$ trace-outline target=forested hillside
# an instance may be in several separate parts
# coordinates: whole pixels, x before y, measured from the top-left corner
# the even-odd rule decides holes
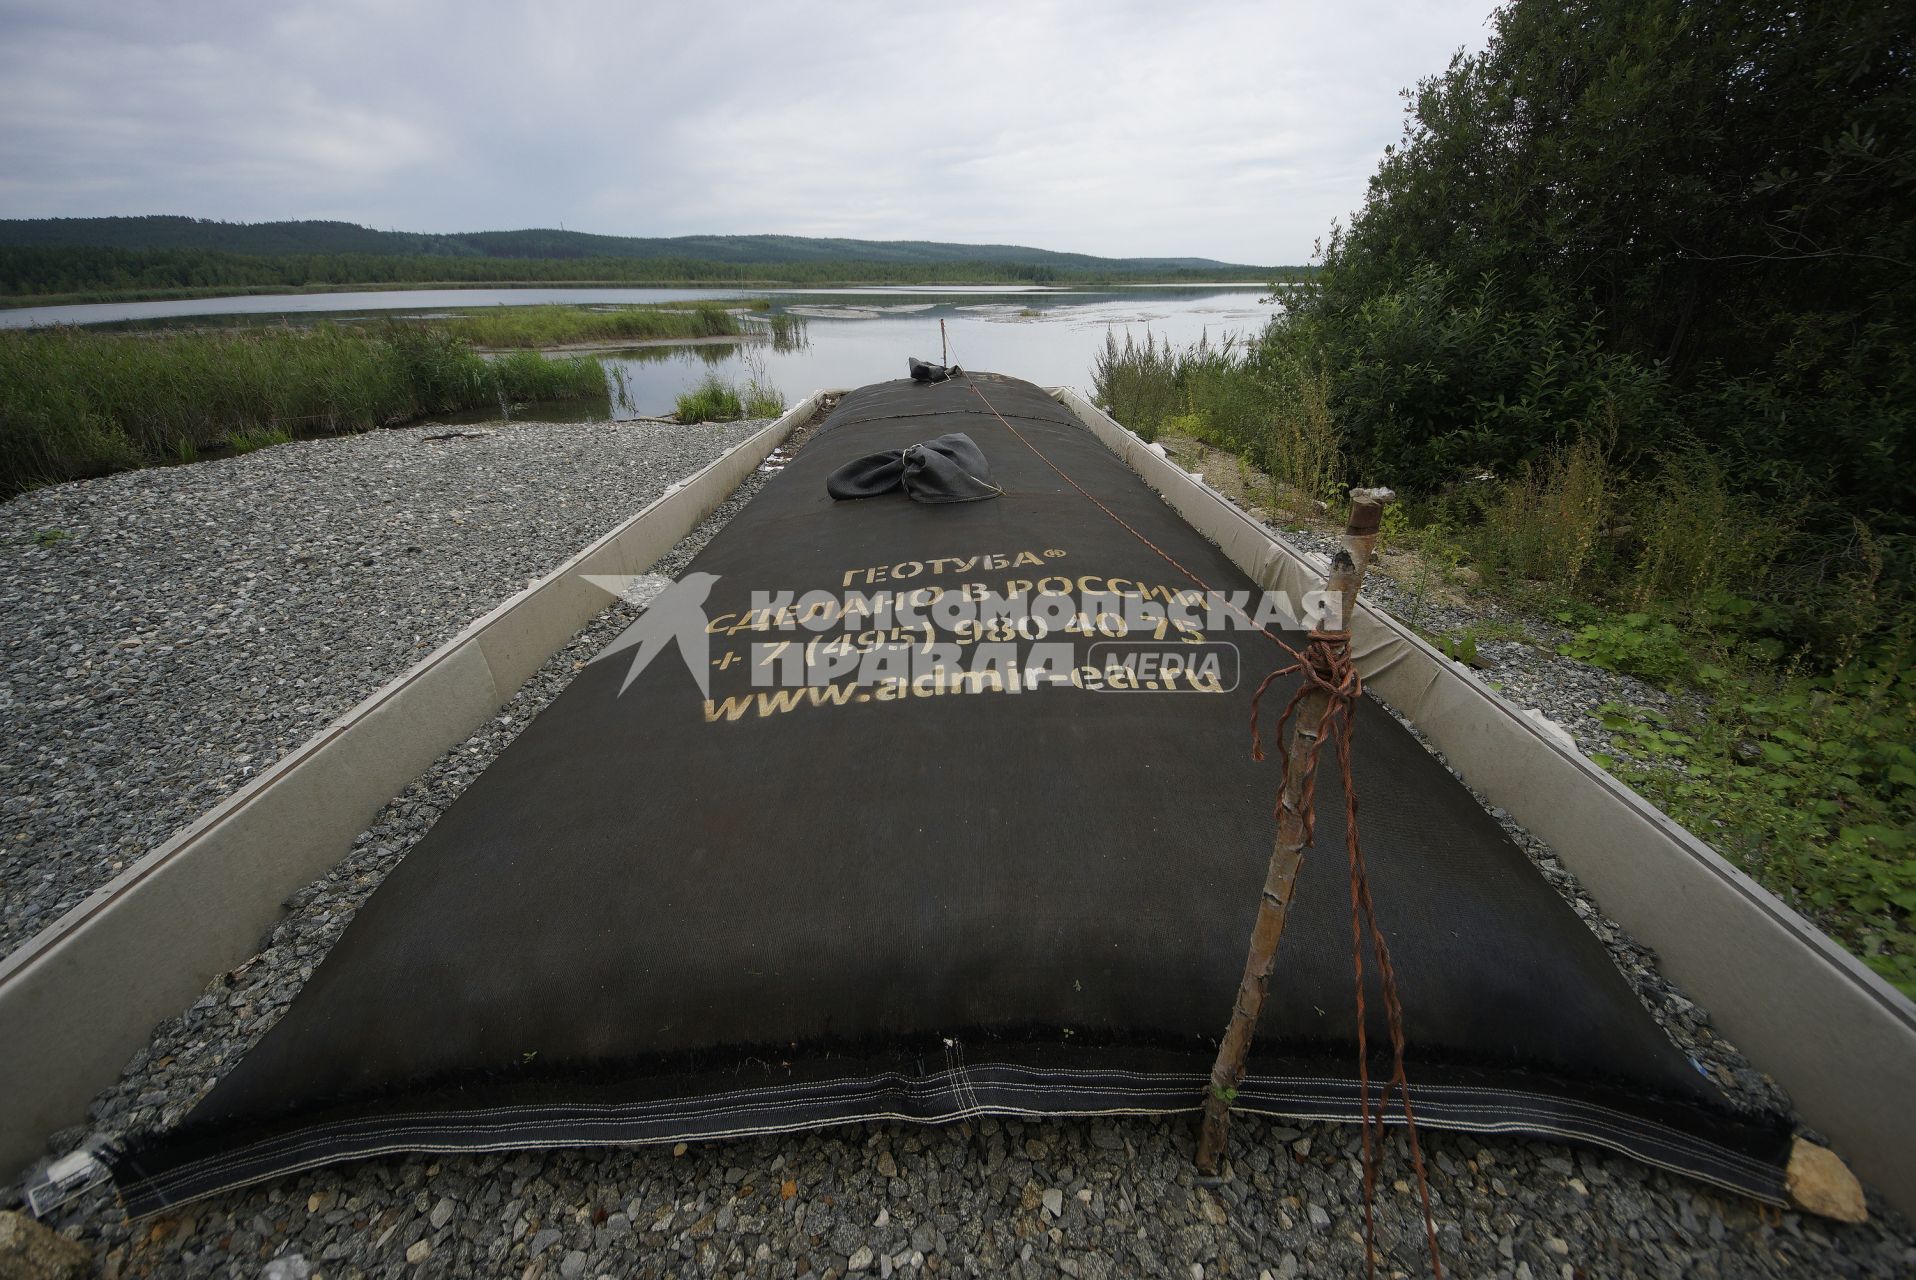
[[[0,296],[151,294],[210,289],[439,282],[801,283],[1044,282],[1099,280],[1269,280],[1274,268],[1236,266],[1202,258],[1103,258],[1010,245],[970,245],[923,241],[877,241],[770,235],[637,238],[543,229],[432,235],[374,230],[348,223],[314,221],[246,224],[168,216],[0,221]]]
[[[722,263],[889,262],[916,265],[969,262],[1038,265],[1074,270],[1217,268],[1232,265],[1205,258],[1107,258],[1003,244],[976,245],[926,241],[882,241],[778,235],[627,237],[550,229],[434,234],[382,231],[338,221],[299,221],[250,224],[174,216],[0,220],[0,246],[51,248],[76,247],[148,250],[193,250],[267,256],[360,254],[390,256],[458,256],[511,258],[624,258]]]

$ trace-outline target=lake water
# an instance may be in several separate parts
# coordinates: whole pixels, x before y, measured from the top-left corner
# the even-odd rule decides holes
[[[792,402],[817,388],[850,387],[906,376],[909,356],[939,363],[942,319],[951,361],[964,367],[1020,377],[1045,386],[1066,385],[1088,390],[1095,355],[1104,348],[1107,333],[1183,344],[1258,334],[1275,311],[1264,290],[1253,288],[1103,294],[1050,294],[931,300],[777,300],[777,309],[805,317],[803,342],[785,351],[765,343],[628,350],[605,355],[613,417],[669,413],[676,396],[712,374],[737,385],[752,375],[752,363]]]
[[[1108,291],[992,286],[913,287],[771,291],[695,289],[548,289],[418,290],[285,295],[56,307],[0,312],[0,328],[39,323],[146,325],[283,315],[304,320],[375,313],[430,314],[458,308],[551,303],[606,304],[766,296],[775,310],[805,318],[803,340],[786,350],[767,342],[640,348],[604,353],[608,401],[518,406],[512,416],[547,420],[650,416],[670,412],[676,396],[711,374],[738,385],[752,375],[753,365],[792,402],[817,388],[850,387],[906,376],[908,356],[939,362],[942,319],[952,360],[964,367],[1007,374],[1039,383],[1088,389],[1094,359],[1110,334],[1182,344],[1258,334],[1277,309],[1265,287],[1250,285],[1132,287]],[[748,320],[763,325],[763,312]]]

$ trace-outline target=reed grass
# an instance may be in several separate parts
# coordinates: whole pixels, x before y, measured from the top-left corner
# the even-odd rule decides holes
[[[139,335],[62,328],[0,331],[0,493],[167,461],[191,460],[203,450],[231,449],[273,434],[313,436],[388,426],[427,414],[491,407],[519,400],[576,398],[604,394],[604,378],[596,360],[548,360],[531,351],[489,361],[444,329],[391,322],[371,331],[333,326]]]
[[[739,336],[745,332],[731,308],[770,305],[765,303],[701,302],[686,304],[632,305],[613,309],[567,305],[501,307],[463,313],[431,323],[480,348],[536,348],[578,344]]]
[[[767,317],[771,333],[773,349],[780,352],[786,352],[804,349],[809,343],[807,321],[805,317],[778,311]]]
[[[708,374],[698,387],[677,397],[676,410],[679,421],[686,423],[733,420],[745,415],[745,407],[737,391],[714,375]]]
[[[779,417],[785,410],[785,400],[782,392],[773,384],[762,348],[748,348],[743,354],[742,360],[749,376],[741,394],[744,415],[752,418]]]

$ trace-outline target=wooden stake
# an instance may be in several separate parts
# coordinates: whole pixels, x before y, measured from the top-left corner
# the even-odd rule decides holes
[[[948,344],[945,319],[940,318],[941,340],[941,364],[949,367]]]
[[[1280,795],[1278,830],[1235,1003],[1212,1071],[1195,1162],[1202,1173],[1216,1175],[1228,1145],[1229,1108],[1245,1072],[1246,1059],[1264,1001],[1304,855],[1307,827],[1300,803],[1316,766],[1320,730],[1330,695],[1315,686],[1307,691],[1289,722],[1286,741],[1287,765]],[[1384,506],[1395,498],[1390,489],[1358,489],[1351,492],[1352,507],[1342,546],[1332,559],[1325,592],[1340,605],[1336,617],[1325,617],[1323,631],[1347,633],[1358,593],[1376,538]]]

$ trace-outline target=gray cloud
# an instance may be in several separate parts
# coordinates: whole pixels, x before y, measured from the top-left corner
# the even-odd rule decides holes
[[[1482,45],[1490,0],[1389,5],[1214,2],[960,5],[917,10],[882,4],[374,2],[129,5],[105,0],[0,0],[0,217],[178,212],[240,220],[328,217],[417,231],[557,225],[616,234],[781,233],[1021,243],[1112,255],[1188,253],[1251,262],[1301,262],[1332,219],[1355,208],[1382,149],[1401,129],[1400,90],[1441,69],[1457,47]]]

